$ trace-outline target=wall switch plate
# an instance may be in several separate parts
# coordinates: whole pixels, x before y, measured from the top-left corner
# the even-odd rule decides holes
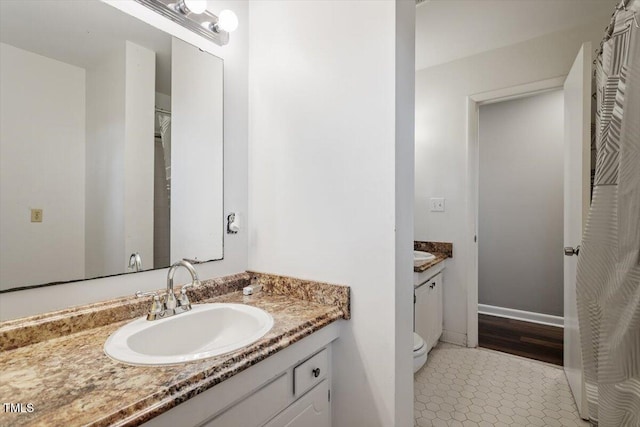
[[[43,210],[41,209],[31,209],[31,222],[34,223],[41,223],[43,220]]]
[[[430,211],[433,212],[444,212],[445,210],[445,199],[443,198],[431,198],[430,201]]]

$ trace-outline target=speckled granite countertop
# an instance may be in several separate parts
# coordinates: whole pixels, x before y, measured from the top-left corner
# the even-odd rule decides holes
[[[414,272],[422,272],[444,261],[448,258],[445,254],[432,252],[432,253],[436,258],[430,261],[425,261],[425,262],[418,265],[414,265]]]
[[[264,309],[274,317],[274,326],[264,337],[255,343],[232,353],[179,365],[144,367],[128,365],[114,361],[104,354],[103,346],[108,336],[131,319],[139,316],[138,302],[122,299],[86,307],[101,307],[78,317],[78,309],[71,310],[79,324],[83,319],[91,326],[58,336],[42,324],[44,320],[60,322],[60,317],[69,317],[69,310],[42,316],[0,323],[1,352],[0,357],[0,396],[3,402],[33,404],[33,413],[8,413],[0,409],[0,426],[65,426],[80,425],[103,426],[107,425],[130,426],[138,425],[170,409],[180,403],[208,389],[336,320],[349,318],[349,288],[276,276],[253,273],[251,278],[248,274],[231,276],[237,288],[256,280],[264,283],[263,291],[251,296],[244,296],[238,290],[218,296],[205,295],[197,303],[212,302],[244,303]],[[106,313],[113,318],[114,301],[130,305],[127,318],[106,324],[98,319]],[[26,342],[15,337],[31,327],[35,321],[45,331],[46,339]],[[69,322],[62,321],[68,330]]]
[[[414,241],[414,250],[432,253],[436,258],[430,261],[426,261],[418,266],[414,266],[414,272],[422,272],[442,262],[448,258],[453,258],[453,246],[451,243],[441,242],[436,242]]]

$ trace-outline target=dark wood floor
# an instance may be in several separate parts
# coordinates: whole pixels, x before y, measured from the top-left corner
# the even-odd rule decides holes
[[[563,365],[563,328],[487,315],[479,314],[479,346],[542,361],[559,365]]]

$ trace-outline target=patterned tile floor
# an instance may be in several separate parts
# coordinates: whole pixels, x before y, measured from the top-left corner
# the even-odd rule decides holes
[[[580,419],[562,368],[540,362],[485,349],[470,349],[440,342],[429,354],[427,363],[414,376],[414,392],[415,396],[414,411],[415,426],[531,426],[558,427],[589,426],[587,422]]]

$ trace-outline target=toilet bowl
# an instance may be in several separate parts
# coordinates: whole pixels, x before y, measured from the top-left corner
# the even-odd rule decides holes
[[[426,344],[422,338],[418,334],[414,332],[414,341],[413,352],[414,368],[413,372],[415,373],[426,363],[427,357],[427,348]]]

